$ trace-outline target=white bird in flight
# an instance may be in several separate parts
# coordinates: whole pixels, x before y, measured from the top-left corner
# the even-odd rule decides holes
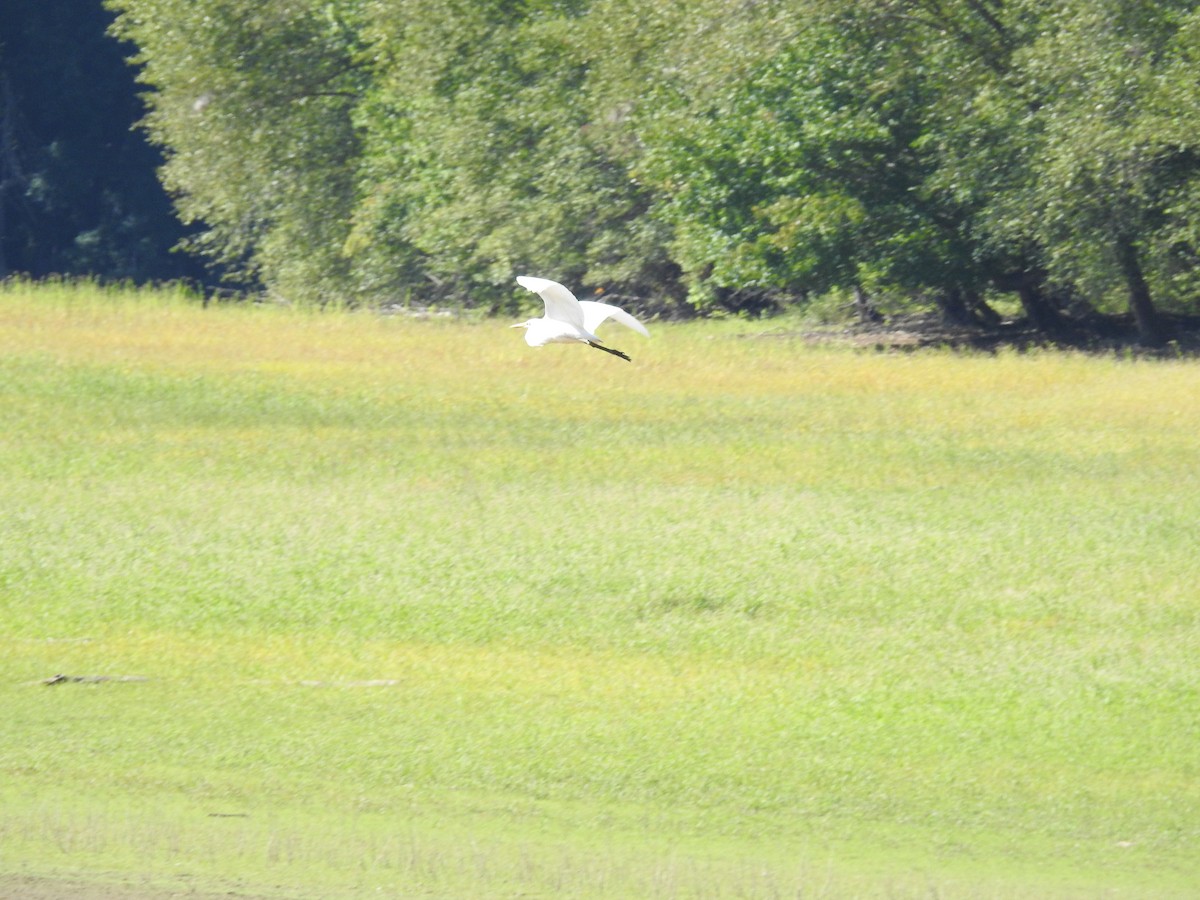
[[[629,361],[630,357],[621,351],[605,346],[594,330],[610,318],[648,337],[648,331],[636,318],[616,306],[594,301],[579,301],[565,286],[547,279],[519,275],[516,280],[519,285],[541,296],[545,306],[545,315],[510,327],[526,329],[525,340],[529,346],[538,347],[557,342],[566,343],[579,342]]]

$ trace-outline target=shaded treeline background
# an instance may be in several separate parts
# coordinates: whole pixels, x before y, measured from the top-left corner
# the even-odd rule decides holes
[[[1028,320],[1048,333],[1105,314],[1123,314],[1147,344],[1167,339],[1179,315],[1200,312],[1200,13],[1191,0],[281,0],[110,0],[122,46],[102,34],[107,14],[88,2],[4,0],[4,260],[9,268],[152,278],[181,274],[188,259],[164,251],[179,240],[222,273],[294,301],[357,303],[433,302],[498,310],[516,302],[513,273],[532,271],[587,288],[602,287],[644,311],[771,310],[842,298],[861,312],[937,309],[951,321],[989,323],[999,296],[1015,297]],[[118,60],[133,53],[148,104],[145,127],[166,162],[159,171],[180,222],[172,222],[151,180],[155,153],[127,130],[138,105]]]
[[[113,18],[97,0],[0,0],[0,278],[15,272],[38,278],[50,275],[91,275],[138,281],[200,277],[206,274],[200,261],[170,250],[185,234],[155,173],[162,157],[133,126],[144,114],[131,68],[124,59],[134,50],[105,34]]]

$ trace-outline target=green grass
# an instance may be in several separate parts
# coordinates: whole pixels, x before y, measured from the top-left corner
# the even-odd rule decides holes
[[[11,284],[0,293],[0,790],[0,873],[42,875],[311,897],[396,893],[456,896],[1051,896],[1196,896],[1200,864],[1200,367],[1192,362],[1131,362],[1062,355],[871,355],[814,348],[743,322],[658,325],[651,341],[613,329],[632,365],[574,346],[531,350],[501,322],[468,323],[196,305],[177,295]],[[146,681],[40,685],[53,674],[142,676]]]

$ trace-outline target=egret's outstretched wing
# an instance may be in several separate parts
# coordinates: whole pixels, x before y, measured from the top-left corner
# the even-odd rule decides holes
[[[578,301],[582,311],[584,326],[589,332],[595,333],[597,327],[609,318],[649,338],[649,332],[635,317],[616,306],[595,301]]]
[[[561,321],[585,330],[584,317],[579,302],[569,289],[558,283],[547,279],[528,276],[519,276],[515,279],[519,285],[539,295],[544,303],[547,318]]]

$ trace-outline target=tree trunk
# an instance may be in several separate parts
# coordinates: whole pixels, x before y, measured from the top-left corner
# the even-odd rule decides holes
[[[883,321],[883,315],[879,312],[866,292],[861,285],[854,284],[854,307],[861,324],[871,324]]]
[[[990,306],[979,292],[975,290],[971,290],[966,293],[965,304],[977,321],[982,325],[989,328],[994,328],[1001,323],[1002,317]]]
[[[1042,290],[1044,274],[1036,271],[1017,271],[994,279],[996,285],[1000,290],[1017,292],[1026,317],[1035,328],[1050,336],[1060,335],[1065,329],[1066,323],[1061,313]]]
[[[1131,237],[1123,234],[1117,237],[1116,247],[1119,265],[1129,291],[1129,307],[1137,326],[1140,344],[1150,346],[1160,346],[1167,341],[1167,329],[1154,304],[1140,264],[1137,250]]]
[[[951,288],[937,293],[934,298],[943,322],[953,325],[968,326],[975,324],[972,314],[968,308],[962,291],[957,288]]]
[[[1018,295],[1026,315],[1039,331],[1052,336],[1062,333],[1065,324],[1059,310],[1053,305],[1037,283],[1028,278],[1018,287]]]

